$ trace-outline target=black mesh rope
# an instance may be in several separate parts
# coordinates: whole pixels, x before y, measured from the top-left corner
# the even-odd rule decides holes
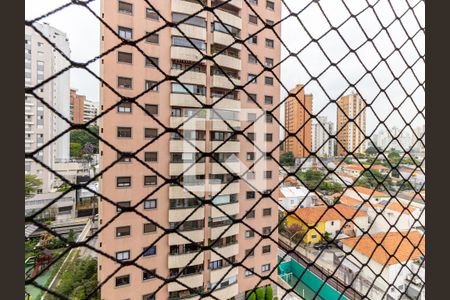
[[[179,236],[200,248],[188,263],[175,274],[167,275],[159,269],[153,275],[161,284],[151,292],[158,297],[158,292],[174,282],[201,298],[218,299],[213,293],[222,288],[218,285],[236,268],[249,272],[258,278],[252,290],[269,283],[276,288],[279,299],[291,299],[288,295],[302,296],[295,287],[301,282],[308,288],[314,289],[309,299],[328,299],[321,293],[330,286],[337,290],[340,299],[392,299],[395,291],[398,299],[423,299],[424,279],[419,275],[420,267],[424,266],[424,260],[420,260],[418,269],[407,263],[419,254],[426,257],[421,247],[425,239],[422,233],[419,240],[410,238],[417,227],[426,228],[421,222],[424,210],[417,215],[411,214],[414,199],[424,202],[425,184],[411,184],[415,172],[425,173],[425,159],[418,160],[411,149],[425,146],[425,134],[416,131],[414,124],[425,120],[425,108],[415,102],[417,95],[424,92],[425,84],[419,73],[425,62],[425,55],[422,41],[425,31],[422,12],[425,1],[360,1],[361,8],[357,11],[351,1],[342,0],[338,3],[345,15],[338,23],[330,18],[328,1],[303,1],[299,10],[297,1],[273,0],[282,6],[282,18],[269,22],[257,12],[254,4],[265,5],[266,1],[243,0],[242,5],[258,18],[254,33],[246,37],[238,37],[226,25],[217,13],[233,1],[215,1],[189,0],[201,6],[200,10],[175,23],[159,12],[154,1],[141,0],[159,16],[159,27],[135,39],[125,40],[90,5],[98,0],[73,0],[32,20],[25,20],[25,26],[31,28],[68,62],[66,66],[34,86],[25,86],[25,93],[35,98],[50,111],[68,124],[68,128],[25,155],[70,187],[42,208],[25,217],[26,224],[30,224],[62,241],[66,245],[49,263],[35,274],[25,275],[25,286],[37,288],[59,299],[71,299],[57,291],[58,282],[51,287],[40,279],[68,257],[72,250],[84,248],[115,263],[115,268],[84,293],[83,299],[103,299],[98,295],[104,285],[113,281],[123,268],[134,268],[152,272],[140,263],[145,251],[126,261],[122,261],[92,244],[96,237],[123,215],[129,215],[154,225],[160,233],[149,246],[168,247],[160,241],[170,234]],[[119,42],[113,47],[84,62],[74,61],[53,43],[35,24],[74,6],[82,9],[97,21],[104,31],[114,35]],[[40,89],[62,74],[77,69],[82,70],[120,100],[109,107],[103,107],[98,116],[83,124],[75,124],[38,93]],[[100,141],[104,151],[112,151],[118,154],[117,159],[109,164],[103,164],[101,170],[83,184],[73,183],[41,160],[38,154],[69,132],[76,129],[85,131]],[[103,206],[107,203],[119,211],[109,219],[103,218],[96,231],[83,241],[75,242],[57,232],[39,217],[71,192],[84,189],[96,195]],[[286,237],[286,221],[292,217],[298,218],[312,231],[329,211],[336,213],[344,221],[339,230],[349,225],[361,232],[354,247],[334,249],[344,257],[332,269],[321,266],[321,259],[326,252],[324,247],[317,250],[315,258],[311,259],[296,249],[304,246],[304,237],[296,241]],[[130,97],[122,95],[113,85],[90,69],[93,65],[123,46],[130,46],[142,55],[154,68],[154,72],[163,78]],[[89,127],[125,103],[129,103],[135,108],[142,111],[162,129],[156,136],[130,152],[124,152],[102,135],[91,131]],[[132,159],[157,177],[158,185],[133,206],[125,207],[90,187],[124,158]],[[268,110],[253,98],[248,88],[252,82],[244,79],[245,73],[241,70],[241,84],[237,84],[217,61],[218,56],[237,44],[254,57],[261,70],[255,74],[256,81],[270,75],[280,87],[283,97]],[[269,241],[280,248],[271,250],[279,256],[279,262],[263,276],[248,266],[251,251],[238,261],[225,256],[214,246],[234,224],[253,231],[257,240],[252,250],[265,241]],[[150,58],[157,55],[144,50],[139,44],[152,35],[175,28],[202,57],[184,69],[176,76],[167,73]],[[166,83],[179,83],[198,105],[198,110],[174,128],[152,114],[138,101],[152,90]],[[159,223],[138,209],[144,202],[167,186],[178,186],[199,204],[174,227]],[[176,135],[197,152],[196,160],[175,177],[167,176],[139,156],[150,146],[156,146],[164,135]],[[180,25],[203,12],[210,12],[234,42],[207,56],[185,33]],[[211,67],[217,68],[233,87],[207,105],[183,83],[182,75],[209,61]],[[197,118],[202,110],[208,110],[226,125],[231,134],[210,151],[204,151],[183,134],[183,126]],[[288,210],[280,204],[277,191],[295,176],[308,190],[307,197],[315,194],[326,209],[314,224],[307,224],[298,213],[304,201],[300,202],[294,210]],[[183,271],[206,251],[213,253],[231,266],[216,284],[200,290],[179,280]],[[224,185],[208,199],[199,197],[183,180],[184,174],[206,159],[217,164],[230,176]],[[184,233],[182,226],[198,211],[210,206],[228,218],[228,223],[217,239],[208,243],[197,243]],[[258,195],[249,210],[241,216],[231,216],[213,201],[232,184],[241,181]],[[301,91],[313,87],[327,99],[326,105],[312,112],[278,74],[285,65],[296,63],[305,74]],[[329,134],[326,140],[314,151],[298,136],[313,120],[320,128],[327,130],[318,117],[327,113],[331,108],[341,112],[347,120],[337,132]],[[259,114],[243,128],[235,128],[217,108],[217,104],[236,92],[240,92],[241,102],[245,96]],[[240,142],[250,144],[256,151],[254,161],[242,172],[238,174],[214,155],[222,147],[240,137]],[[270,32],[281,45],[282,55],[269,67],[251,50],[250,39],[263,32]],[[271,224],[269,233],[253,228],[247,220],[253,210],[261,205],[262,201],[271,201],[277,206],[279,215],[278,223]],[[247,134],[259,123],[269,116],[273,119],[273,127],[283,133],[273,149],[264,149]],[[276,186],[262,190],[247,177],[258,164],[268,158],[276,165],[280,172]],[[294,98],[305,112],[305,123],[293,131],[288,129],[280,112],[289,98]],[[301,145],[309,155],[293,167],[282,165],[279,155],[288,138]],[[305,267],[293,284],[283,283],[277,274],[279,267],[288,257],[298,261]],[[369,177],[376,182],[370,196],[381,190],[388,195],[384,206],[371,202],[355,188],[363,177]],[[351,91],[361,96],[364,108],[354,116],[349,116],[337,101]],[[323,171],[323,176],[314,187],[297,175],[313,158]],[[352,150],[337,137],[350,124],[364,135],[364,140]],[[329,142],[333,142],[347,153],[344,157],[335,157],[333,168],[317,151]],[[284,40],[280,34],[280,27],[285,31],[301,30],[306,36],[307,42],[298,50],[291,50],[291,41]],[[336,205],[346,200],[341,196],[353,191],[362,202],[351,216],[342,213]],[[324,45],[325,39],[333,33],[348,50],[338,59],[332,58]],[[317,48],[326,67],[319,72],[310,69],[303,56],[312,45]],[[334,177],[343,182],[343,191],[334,199],[321,193],[321,184]],[[350,159],[363,170],[351,184],[346,183],[339,171]],[[318,35],[303,17],[314,9],[323,17],[325,32]],[[337,95],[330,92],[324,83],[327,73],[335,71],[339,74],[341,87]],[[352,26],[363,34],[363,41],[355,47],[345,36],[344,26]],[[339,275],[347,259],[359,264],[351,280],[345,282]],[[341,65],[353,58],[363,70],[360,76],[350,78]],[[356,221],[357,214],[368,209],[377,213],[366,230]],[[414,296],[408,292],[414,280],[398,284],[404,271],[420,282],[418,295]],[[376,125],[370,134],[355,121],[364,114],[371,116]],[[376,152],[368,163],[354,150],[365,145],[375,148]],[[387,132],[389,141],[382,150],[374,141],[376,132],[382,129]],[[393,222],[386,217],[387,205],[398,205],[401,212]],[[308,286],[304,276],[311,271],[321,279],[320,286]],[[384,161],[388,171],[380,177],[372,170],[380,161]],[[377,220],[388,224],[388,230],[375,235],[373,228]],[[388,126],[395,117],[401,121],[401,127],[395,135]],[[408,204],[397,200],[402,190],[412,190]],[[361,245],[375,244],[364,259],[358,252]],[[376,62],[368,66],[365,49],[369,47],[374,53]],[[399,146],[400,159],[393,161],[389,156],[390,148]],[[334,247],[338,244],[337,235],[331,239],[317,230],[319,236]],[[401,162],[412,162],[413,169],[407,176],[401,170]],[[380,267],[373,267],[373,258],[381,253],[386,262]],[[412,132],[413,145],[403,145],[401,135]],[[386,276],[391,261],[401,266],[397,273]],[[413,221],[407,230],[399,229],[406,214]],[[371,81],[376,93],[368,96],[366,81]],[[391,178],[395,175],[401,182],[397,189],[392,188]],[[391,31],[394,27],[404,36],[400,43]],[[370,29],[365,22],[369,16],[374,16],[375,23]],[[379,46],[380,39],[391,46],[389,52]],[[393,244],[389,232],[399,234],[400,239]],[[376,74],[377,70],[384,70],[383,81]],[[297,27],[284,27],[287,22],[294,22]],[[117,1],[105,1],[105,5],[117,5]],[[394,88],[402,91],[400,96],[394,94]],[[394,65],[394,61],[402,66],[400,71]],[[242,22],[247,22],[247,16],[241,15]],[[374,298],[372,291],[378,292],[378,298]],[[409,77],[408,86],[403,82]],[[379,103],[384,104],[381,112]]]

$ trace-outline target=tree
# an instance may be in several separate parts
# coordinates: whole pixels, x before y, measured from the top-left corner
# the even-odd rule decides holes
[[[266,286],[265,295],[265,300],[273,300],[273,290],[271,285],[267,285],[269,286]]]
[[[254,291],[250,291],[252,292],[247,292],[246,299],[249,300],[256,300],[256,295]]]
[[[398,151],[394,150],[395,151],[391,151],[388,155],[388,159],[391,164],[395,166],[396,165],[398,164],[401,158],[400,153]]]
[[[43,183],[42,180],[35,175],[25,175],[25,196],[28,197],[33,195],[41,188]]]
[[[71,185],[65,182],[64,182],[58,187],[57,191],[60,192],[65,192],[71,188]]]
[[[71,142],[70,145],[70,157],[81,158],[82,154],[82,145],[78,143]]]
[[[363,172],[362,176],[358,178],[358,179],[355,183],[356,186],[360,186],[373,189],[377,187],[380,188],[380,186],[378,186],[378,182],[383,182],[381,183],[387,186],[391,186],[392,184],[392,179],[388,176],[382,175],[379,171],[375,170],[367,170]]]
[[[330,233],[326,231],[324,234],[324,239],[327,241],[329,241],[331,237],[331,233]]]
[[[285,152],[280,155],[280,164],[283,166],[294,166],[295,164],[295,158],[292,152],[290,150],[289,152]]]
[[[81,149],[84,149],[85,144],[92,144],[95,148],[96,153],[97,153],[99,146],[99,139],[92,134],[99,135],[99,128],[96,124],[92,126],[87,127],[87,129],[80,129],[72,130],[70,133],[70,141],[71,143],[75,143],[81,145]]]
[[[310,169],[305,172],[299,172],[297,173],[297,177],[301,180],[308,189],[312,190],[317,188],[319,184],[319,182],[326,176],[323,172],[315,170]]]
[[[265,297],[264,288],[260,287],[259,286],[256,290],[256,294],[257,300],[264,300]]]
[[[379,152],[378,149],[373,146],[371,146],[367,148],[365,152],[366,152],[367,155],[375,155]]]

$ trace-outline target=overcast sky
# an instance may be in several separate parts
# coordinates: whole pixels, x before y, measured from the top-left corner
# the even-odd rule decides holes
[[[412,65],[425,50],[425,37],[423,31],[407,43],[387,60],[374,69],[371,74],[366,74],[365,67],[371,71],[380,60],[384,59],[394,50],[398,48],[421,27],[425,27],[424,2],[414,8],[415,15],[410,11],[399,21],[394,22],[388,29],[374,38],[381,28],[380,22],[386,26],[411,7],[417,4],[418,0],[379,1],[374,8],[375,12],[370,8],[358,16],[359,26],[355,19],[348,20],[339,30],[339,34],[335,31],[328,32],[330,28],[329,21],[333,27],[337,27],[351,15],[341,0],[320,0],[320,6],[329,20],[325,18],[318,5],[314,3],[303,9],[311,1],[297,0],[284,0],[290,11],[297,13],[303,11],[298,15],[302,25],[296,17],[288,17],[282,24],[282,36],[287,48],[282,48],[282,58],[287,57],[289,52],[295,53],[303,49],[297,57],[290,57],[282,64],[281,79],[284,86],[289,90],[299,83],[306,83],[323,72],[331,64],[325,55],[335,64],[350,52],[346,44],[355,49],[364,44],[358,51],[349,55],[336,66],[330,68],[315,81],[308,82],[305,89],[307,93],[313,94],[313,112],[327,117],[334,122],[336,118],[336,104],[329,104],[329,99],[335,99],[344,92],[348,93],[349,85],[343,76],[353,85],[362,77],[356,85],[363,98],[368,102],[379,117],[383,119],[393,110],[388,98],[397,106],[406,98],[405,90],[410,94],[418,85],[414,75],[423,83],[425,76],[424,61],[420,60],[413,68],[405,73],[399,80],[386,90],[388,97],[382,94],[375,98],[380,90],[379,86],[384,89],[393,79],[391,71],[398,77],[407,67],[406,63]],[[71,48],[71,58],[76,61],[86,61],[99,54],[99,22],[85,9],[76,5],[72,5],[42,20],[63,31],[68,35]],[[79,93],[94,101],[99,101],[99,82],[85,71],[71,70],[71,87],[78,89]],[[66,0],[25,0],[26,8],[25,15],[27,20],[40,16],[70,1]],[[412,101],[421,109],[425,106],[425,92],[420,88],[399,108],[399,112],[409,123],[417,113]],[[364,0],[345,1],[352,15],[356,15],[368,5]],[[404,123],[397,112],[387,120],[388,127],[396,126],[400,128],[404,127]],[[369,135],[378,122],[369,108],[367,114]],[[91,8],[98,13],[100,8],[100,0],[90,3]],[[424,125],[424,118],[420,116],[412,125]],[[99,63],[91,64],[90,69],[98,73]],[[311,40],[319,38],[320,48],[315,42],[304,48]],[[283,6],[283,16],[289,15],[288,9]],[[287,95],[283,87],[281,93],[282,99]],[[372,4],[377,1],[367,1]],[[368,42],[368,37],[374,44]],[[363,63],[358,60],[357,54]]]

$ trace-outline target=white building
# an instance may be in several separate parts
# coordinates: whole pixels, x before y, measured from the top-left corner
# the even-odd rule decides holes
[[[69,65],[66,59],[60,54],[35,30],[26,26],[25,31],[25,87],[35,86]],[[30,152],[41,146],[68,128],[69,126],[66,122],[43,105],[41,101],[29,94],[25,94],[25,151]],[[70,121],[69,71],[67,71],[34,90],[38,96]],[[70,135],[66,133],[34,156],[52,169],[57,159],[69,159],[70,149]],[[70,55],[69,42],[66,34],[46,24],[35,23],[36,28],[68,57]],[[53,189],[54,175],[48,171],[41,165],[32,160],[26,159],[25,164],[25,174],[34,174],[43,180],[42,192],[46,193]]]
[[[292,211],[301,208],[308,207],[326,204],[314,193],[309,191],[306,187],[302,186],[286,186],[280,188],[281,196],[279,200],[281,206],[288,211]]]
[[[97,117],[97,116],[99,112],[98,102],[91,101],[86,99],[84,102],[84,114],[83,112],[84,123],[86,123]],[[93,124],[97,124],[97,119],[96,121],[95,120]]]
[[[70,191],[70,192],[61,197],[62,192],[47,193],[37,194],[30,198],[25,198],[25,216],[32,214],[38,211],[53,201],[55,202],[51,206],[47,208],[40,214],[38,216],[43,219],[50,218],[50,219],[63,220],[70,219],[75,217],[75,191]]]
[[[330,135],[334,134],[334,126],[333,122],[327,120],[327,117],[319,116],[316,121],[313,122],[312,127],[312,150],[317,151],[317,155],[321,157],[323,156],[330,157],[335,156],[335,147],[336,139],[330,139]]]

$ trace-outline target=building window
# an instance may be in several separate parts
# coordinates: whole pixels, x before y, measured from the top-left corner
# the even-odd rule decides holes
[[[258,23],[258,19],[256,15],[249,15],[249,23],[256,24]]]
[[[155,278],[156,271],[155,269],[151,269],[153,270],[143,271],[143,280],[146,281],[144,280],[149,280]]]
[[[251,132],[249,132],[248,131],[247,136],[251,141],[255,141],[255,133]]]
[[[144,223],[143,228],[143,232],[146,233],[156,232],[157,227],[156,226],[155,224],[151,223]]]
[[[245,277],[249,277],[254,275],[254,268],[249,268],[249,270],[245,270]]]
[[[157,208],[157,199],[146,199],[148,200],[144,200],[144,209],[153,209]]]
[[[254,122],[256,119],[256,113],[248,113],[247,116],[247,121],[250,122]]]
[[[159,89],[159,85],[155,85],[157,84],[157,81],[153,81],[147,80],[145,82],[145,90],[150,90],[152,92],[158,92]]]
[[[122,210],[122,208],[129,207],[131,206],[131,201],[123,201],[115,203],[117,204],[116,209],[117,212],[121,212]]]
[[[117,177],[116,180],[116,186],[119,187],[130,187],[131,185],[131,177],[129,176],[124,176],[122,177]]]
[[[251,36],[248,40],[249,44],[257,44],[257,36],[255,35],[256,36]]]
[[[265,46],[268,48],[274,48],[274,41],[271,39],[265,39]]]
[[[131,227],[129,226],[122,226],[120,227],[116,227],[116,237],[129,236],[131,231]]]
[[[131,251],[128,250],[124,251],[116,252],[116,259],[119,261],[125,261],[130,259],[130,252]]]
[[[132,136],[132,128],[130,127],[117,127],[117,137],[126,138],[131,138]]]
[[[274,60],[271,58],[265,58],[265,66],[267,67],[271,67],[269,68],[273,67],[274,63]]]
[[[258,5],[258,0],[249,0],[248,2],[253,5]]]
[[[144,185],[147,186],[152,186],[157,185],[157,176],[155,175],[152,175],[148,176],[144,176]]]
[[[192,38],[188,38],[177,36],[172,36],[172,46],[177,46],[181,47],[194,48],[196,47],[201,50],[205,50],[206,48],[206,42],[202,40]],[[195,47],[193,46],[194,44],[195,46]]]
[[[273,77],[270,77],[266,76],[265,79],[265,83],[266,85],[270,85],[273,86],[274,82],[274,81]]]
[[[118,51],[118,62],[127,63],[131,64],[132,62],[132,53]]]
[[[262,254],[266,254],[271,252],[271,247],[270,245],[266,245],[262,247]]]
[[[264,171],[264,178],[267,179],[271,179],[272,177],[272,171]]]
[[[145,60],[145,67],[150,67],[154,68],[158,66],[159,66],[159,58],[155,57],[146,57]]]
[[[172,13],[172,20],[174,23],[178,23],[182,21],[184,21],[180,24],[194,25],[192,26],[206,27],[206,22],[205,18],[200,17],[196,16],[191,16],[186,14],[178,13]]]
[[[118,77],[118,87],[120,88],[124,88],[131,89],[132,87],[132,78],[124,77]]]
[[[252,230],[246,230],[245,233],[245,238],[253,238],[255,236],[255,232]]]
[[[255,179],[255,172],[253,171],[249,171],[246,175],[246,179],[252,180]]]
[[[206,87],[201,85],[191,84],[184,84],[172,83],[171,87],[171,91],[172,93],[176,93],[189,94],[189,92],[195,95],[200,95],[204,96],[206,93]]]
[[[270,271],[270,264],[265,264],[261,266],[261,270],[262,272],[266,272]]]
[[[263,216],[271,216],[271,208],[264,208],[263,211]]]
[[[117,153],[117,156],[118,162],[123,163],[130,163],[132,159],[131,154],[132,153],[126,152],[122,153]]]
[[[247,81],[251,83],[256,84],[257,82],[257,78],[255,74],[248,74],[248,76]]]
[[[154,300],[156,299],[154,294],[152,293],[153,294],[149,294],[143,295],[142,300]]]
[[[148,162],[157,162],[158,158],[158,153],[156,152],[145,152],[144,155],[144,160]]]
[[[266,3],[266,7],[268,10],[272,10],[273,11],[275,7],[275,5],[273,1],[269,1],[267,0]]]
[[[158,134],[158,129],[154,128],[145,128],[144,130],[144,134],[145,138],[156,138]]]
[[[257,100],[257,95],[255,94],[250,93],[249,95],[248,93],[248,102],[256,102]]]
[[[151,8],[146,8],[146,18],[148,19],[159,20],[159,16],[156,11]]]
[[[271,227],[269,226],[267,227],[263,227],[262,232],[263,235],[269,235],[271,232]]]
[[[266,24],[270,25],[274,25],[274,21],[267,19],[266,20]]]
[[[247,152],[247,160],[253,161],[255,158],[255,153],[253,152]]]
[[[117,287],[125,285],[128,285],[130,282],[130,275],[122,275],[124,276],[119,276],[115,278],[115,286]]]
[[[133,12],[133,5],[130,3],[122,1],[119,1],[118,4],[119,4],[118,9],[119,12],[121,13],[130,14],[130,16]]]
[[[132,111],[132,103],[128,102],[126,102],[119,104],[117,107],[117,111],[120,113],[131,113]]]
[[[145,257],[147,256],[151,256],[156,255],[156,246],[154,246],[150,247],[144,248],[143,256]]]
[[[146,42],[154,44],[159,44],[159,34],[155,33],[149,35],[148,36],[149,32],[145,33],[148,35],[145,39],[145,43]]]
[[[258,62],[256,56],[252,55],[254,54],[249,53],[248,56],[248,62],[252,64],[257,64]]]
[[[248,219],[255,218],[255,210],[251,210],[247,215],[246,218]]]
[[[265,104],[273,104],[273,96],[267,96],[266,94],[265,99]]]
[[[253,257],[254,255],[254,250],[253,248],[251,249],[246,249],[245,252],[245,256],[248,257]]]
[[[265,141],[272,142],[273,138],[273,134],[271,133],[266,133],[265,136]]]
[[[119,26],[118,29],[118,35],[123,39],[128,40],[132,39],[133,35],[133,32],[131,28],[130,28]]]
[[[267,112],[266,113],[266,123],[271,123],[273,122],[273,118],[271,114]]]
[[[255,191],[247,191],[246,194],[246,199],[254,199],[256,195]]]
[[[157,115],[158,113],[158,105],[149,104],[145,104],[145,106],[144,107],[146,112],[151,115]]]

